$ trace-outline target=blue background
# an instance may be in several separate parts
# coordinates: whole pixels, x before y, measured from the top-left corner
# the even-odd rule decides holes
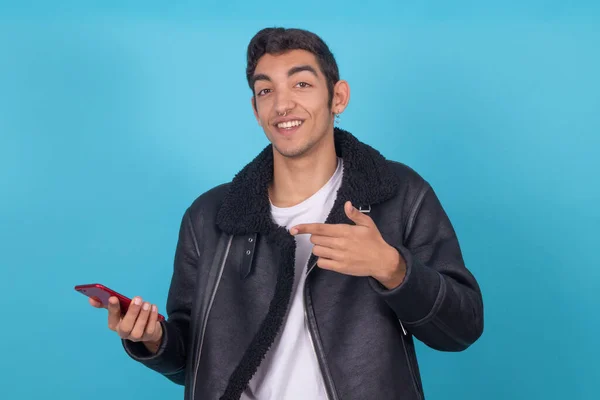
[[[99,281],[130,296],[139,295],[157,303],[164,310],[180,218],[186,207],[202,192],[229,179],[268,143],[252,114],[244,72],[246,45],[255,32],[266,26],[302,27],[319,33],[331,47],[353,92],[340,124],[390,158],[408,163],[432,183],[456,227],[467,263],[480,282],[484,294],[486,319],[483,338],[464,353],[438,353],[419,344],[418,349],[427,399],[597,399],[600,379],[598,333],[600,161],[600,7],[593,1],[474,2],[462,1],[276,2],[151,2],[61,1],[0,3],[0,287],[2,302],[0,399],[83,399],[180,398],[184,390],[127,358],[116,335],[107,329],[105,311],[92,309],[73,285]]]

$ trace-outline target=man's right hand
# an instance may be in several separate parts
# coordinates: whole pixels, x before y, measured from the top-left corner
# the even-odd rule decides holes
[[[108,323],[109,329],[116,332],[121,338],[137,342],[142,342],[150,352],[154,354],[158,351],[163,335],[162,326],[158,320],[158,313],[157,306],[144,301],[139,297],[135,297],[132,301],[125,315],[121,316],[120,304],[117,298],[113,296],[109,298],[108,313]],[[97,308],[103,308],[103,305],[98,301],[91,298],[89,300],[91,305]]]

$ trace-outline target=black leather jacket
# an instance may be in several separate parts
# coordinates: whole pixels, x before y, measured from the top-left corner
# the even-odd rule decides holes
[[[309,260],[304,296],[307,322],[330,400],[424,399],[413,337],[440,351],[462,351],[476,341],[483,332],[483,302],[478,284],[464,264],[458,241],[450,221],[429,184],[413,170],[402,164],[384,159],[382,155],[347,132],[335,128],[336,153],[345,160],[342,184],[327,223],[352,223],[343,212],[343,203],[348,200],[371,216],[386,241],[400,252],[407,264],[407,276],[399,287],[389,291],[372,278],[348,276],[315,267],[315,256]],[[131,357],[179,384],[185,385],[185,400],[238,399],[281,329],[289,302],[294,275],[295,240],[284,228],[276,226],[271,219],[267,187],[272,178],[273,159],[271,147],[267,147],[229,183],[214,188],[197,198],[183,216],[167,304],[168,319],[163,322],[163,341],[157,353],[151,356],[142,344],[123,340],[124,347]]]

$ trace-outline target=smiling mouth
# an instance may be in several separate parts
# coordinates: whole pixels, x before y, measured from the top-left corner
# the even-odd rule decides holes
[[[299,120],[292,120],[294,121],[289,121],[283,122],[276,124],[277,128],[282,129],[290,129],[301,126],[303,123],[303,121]]]

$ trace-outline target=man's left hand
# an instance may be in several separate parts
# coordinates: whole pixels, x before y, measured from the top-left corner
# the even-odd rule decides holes
[[[342,224],[330,224],[316,223],[296,225],[289,230],[292,235],[305,234],[311,234],[310,240],[314,244],[313,254],[318,257],[317,265],[322,268],[353,276],[372,276],[388,289],[393,289],[403,282],[406,272],[406,264],[398,251],[384,240],[373,220],[358,210],[348,200],[344,207],[346,214],[356,225]]]

